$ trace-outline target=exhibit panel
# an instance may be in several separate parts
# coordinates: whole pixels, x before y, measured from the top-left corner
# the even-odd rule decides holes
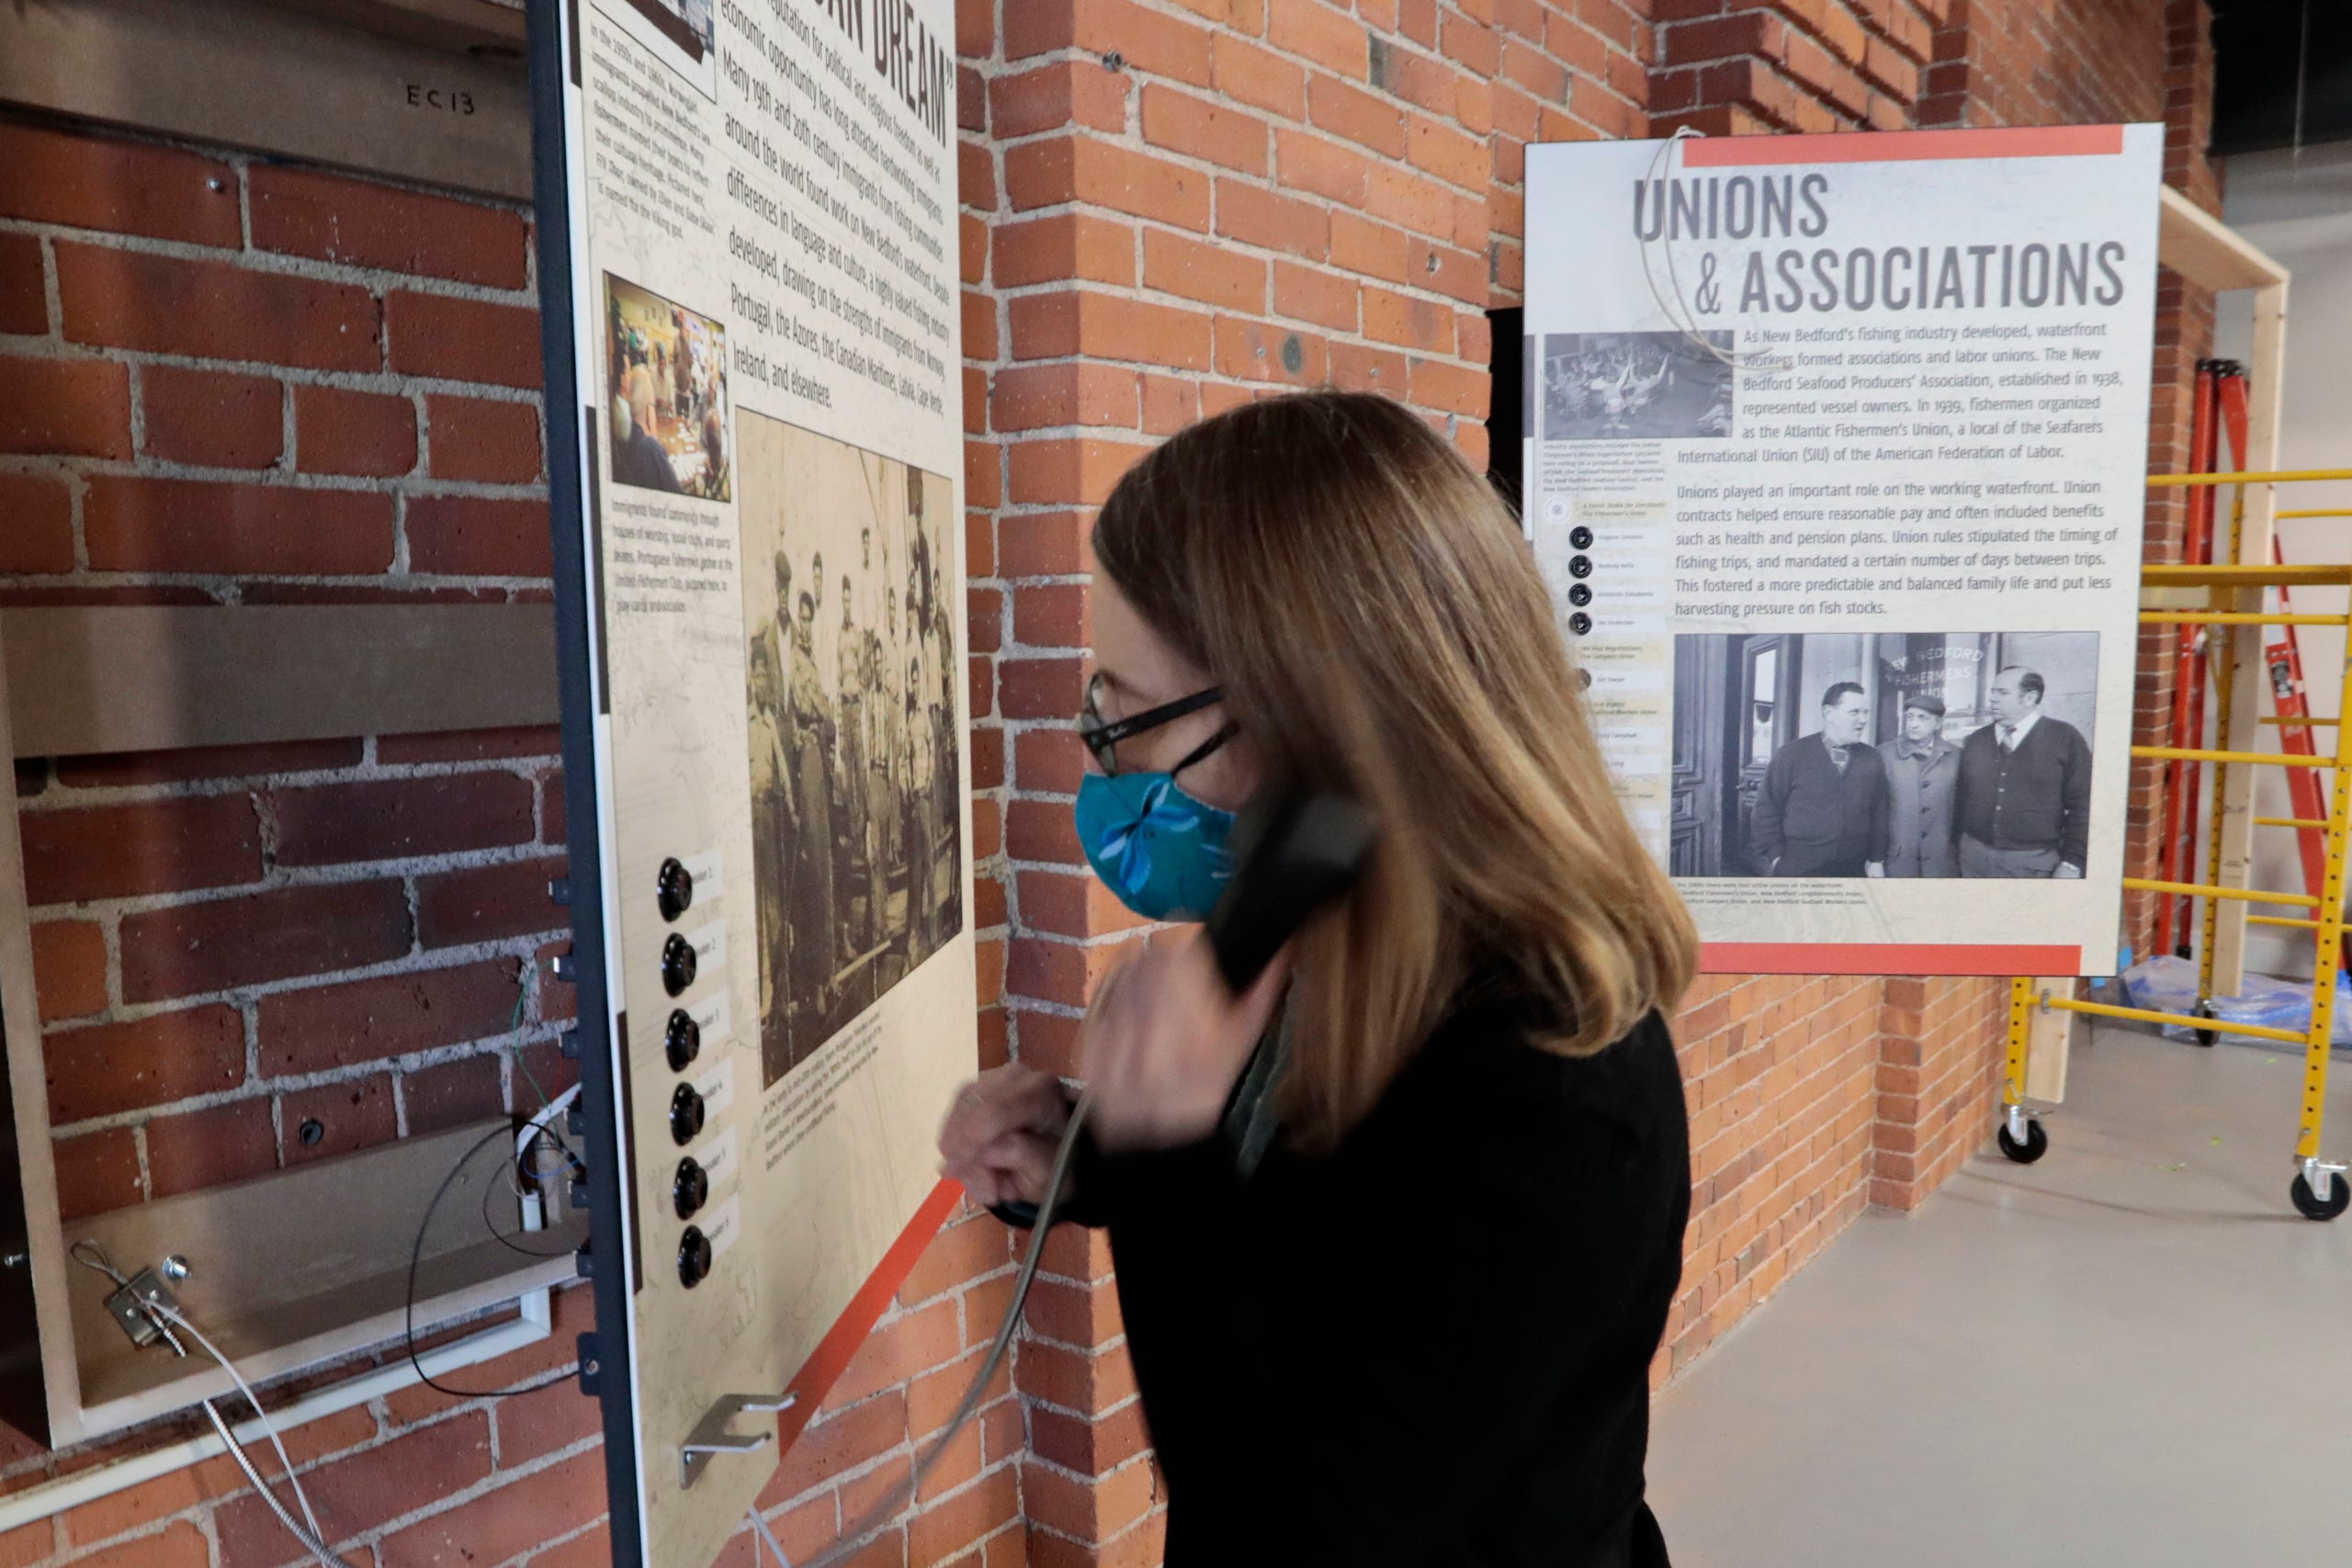
[[[2112,972],[2120,901],[2163,142],[2160,125],[1551,144],[1530,149],[1523,511],[1626,808],[1698,919],[1706,968],[1720,972],[1979,974]]]
[[[849,6],[689,0],[549,0],[533,12],[548,352],[550,418],[573,874],[598,1314],[595,1382],[604,1400],[616,1560],[687,1565],[715,1559],[775,1467],[776,1453],[807,1419],[956,1196],[937,1180],[932,1139],[949,1094],[977,1064],[964,621],[950,13],[944,0]]]

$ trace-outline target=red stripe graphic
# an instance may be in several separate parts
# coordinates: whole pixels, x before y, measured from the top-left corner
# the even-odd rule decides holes
[[[963,1195],[961,1185],[944,1179],[936,1184],[874,1271],[788,1385],[797,1402],[779,1416],[781,1446],[788,1450],[870,1332],[876,1321]]]
[[[2082,952],[2077,944],[1949,944],[1709,942],[1702,945],[1701,971],[1709,974],[1755,974],[1933,976],[2059,976],[2078,974]]]
[[[1762,165],[2067,156],[2116,155],[2122,152],[2124,126],[2109,125],[1999,128],[1968,130],[1686,138],[1680,154],[1683,166],[1690,169]]]

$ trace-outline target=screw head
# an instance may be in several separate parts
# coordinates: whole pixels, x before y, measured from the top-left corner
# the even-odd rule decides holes
[[[159,1269],[164,1279],[175,1283],[185,1281],[192,1273],[192,1267],[183,1255],[173,1254],[164,1258]]]

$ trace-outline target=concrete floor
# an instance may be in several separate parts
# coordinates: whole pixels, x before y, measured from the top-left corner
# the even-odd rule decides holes
[[[1650,1464],[1651,1496],[1678,1568],[1979,1568],[1984,1564],[2135,1568],[2345,1568],[2352,1551],[2352,1220],[2306,1222],[2288,1202],[2301,1058],[2228,1044],[2209,1051],[2108,1027],[2075,1051],[2067,1104],[2046,1121],[2052,1151],[2032,1168],[1979,1154],[1915,1215],[1871,1211],[1664,1393],[1657,1404]],[[2352,1061],[2338,1052],[2328,1100],[2327,1154],[2352,1154]]]

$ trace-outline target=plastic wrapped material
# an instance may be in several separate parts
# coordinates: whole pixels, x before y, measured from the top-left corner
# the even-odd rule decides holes
[[[2311,984],[2251,975],[2238,995],[2213,999],[2209,1014],[2222,1024],[2236,1023],[2302,1032],[2310,1028],[2312,992]],[[2188,959],[2162,955],[2131,966],[2122,976],[2131,1007],[2184,1014],[2197,1012],[2198,965]],[[2330,1043],[2337,1048],[2352,1046],[2352,976],[2338,973]],[[2224,1028],[2218,1037],[2223,1042],[2274,1050],[2293,1048],[2289,1043],[2230,1032]],[[2188,1026],[2165,1024],[2159,1029],[2165,1038],[2186,1041],[2194,1037]]]
[[[2196,963],[2173,955],[2154,956],[2130,966],[2121,976],[2131,1007],[2177,1014],[2191,1014],[2197,1012],[2199,971]],[[2160,1034],[2168,1039],[2186,1041],[2193,1039],[2193,1032],[2186,1026],[2160,1025]]]

